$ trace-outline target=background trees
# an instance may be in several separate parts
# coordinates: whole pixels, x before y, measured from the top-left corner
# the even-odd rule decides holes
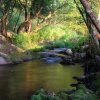
[[[1,16],[0,21],[0,33],[5,36],[6,36],[7,32],[7,27],[9,23],[8,19],[8,15],[11,13],[11,9],[14,9],[12,7],[14,3],[14,1],[12,0],[11,1],[7,0],[1,0],[0,3],[0,16],[1,14],[0,18]]]
[[[23,29],[24,27],[26,32],[30,30],[28,30],[26,29],[31,27],[30,23],[31,25],[31,21],[29,20],[32,20],[36,18],[40,19],[38,18],[40,18],[44,21],[43,22],[49,18],[50,17],[50,13],[53,13],[54,11],[65,3],[65,0],[47,0],[49,1],[45,0],[10,0],[12,1],[6,0],[1,0],[0,3],[1,1],[0,5],[1,3],[0,9],[1,19],[1,23],[2,29],[1,27],[1,32],[3,35],[7,33],[6,31],[7,25],[6,26],[7,22],[8,19],[8,22],[12,21],[13,17],[13,16],[17,15],[15,16],[20,15],[17,17],[19,18],[14,20],[18,20],[14,22],[17,22],[12,26],[15,26],[11,29],[11,28],[9,29],[14,30],[15,32],[16,28],[16,25],[17,27],[18,21],[19,21],[21,16],[20,16],[21,14],[24,18],[24,19],[19,26],[19,28],[20,26],[19,31]],[[9,25],[10,26],[10,22]]]

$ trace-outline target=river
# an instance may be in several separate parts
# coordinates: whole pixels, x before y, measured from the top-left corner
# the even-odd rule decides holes
[[[73,65],[68,65],[64,66],[58,63],[52,64],[50,64],[44,63],[38,60],[33,60],[35,61],[26,62],[21,64],[5,66],[0,66],[0,100],[27,100],[28,94],[29,96],[31,92],[36,90],[42,87],[49,91],[53,91],[58,92],[59,90],[66,89],[71,89],[70,84],[75,82],[76,81],[71,78],[74,76],[81,76],[83,74],[83,70],[80,66],[79,64]]]

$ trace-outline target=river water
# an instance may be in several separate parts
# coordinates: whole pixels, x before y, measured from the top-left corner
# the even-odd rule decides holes
[[[50,64],[44,63],[38,60],[34,61],[26,62],[25,63],[16,65],[4,66],[0,66],[0,100],[27,100],[28,94],[29,96],[31,92],[36,90],[40,88],[45,88],[46,90],[58,92],[59,90],[66,89],[71,89],[70,84],[76,81],[71,78],[74,76],[81,76],[83,73],[83,69],[78,64],[76,65],[68,65],[64,66],[58,63],[54,64]]]

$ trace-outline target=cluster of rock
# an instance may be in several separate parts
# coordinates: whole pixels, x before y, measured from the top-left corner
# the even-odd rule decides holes
[[[82,62],[86,56],[86,53],[80,53],[74,52],[69,48],[55,48],[51,50],[46,50],[42,52],[39,52],[39,53],[41,56],[43,61],[48,63],[52,63],[59,62],[62,64],[74,64],[78,62]]]

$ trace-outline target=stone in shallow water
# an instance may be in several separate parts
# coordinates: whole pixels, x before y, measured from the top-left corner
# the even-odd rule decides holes
[[[67,49],[66,52],[68,55],[72,55],[73,53],[71,49]]]
[[[43,61],[47,63],[54,63],[62,61],[63,60],[59,57],[45,57],[47,58],[42,58],[42,62]]]

